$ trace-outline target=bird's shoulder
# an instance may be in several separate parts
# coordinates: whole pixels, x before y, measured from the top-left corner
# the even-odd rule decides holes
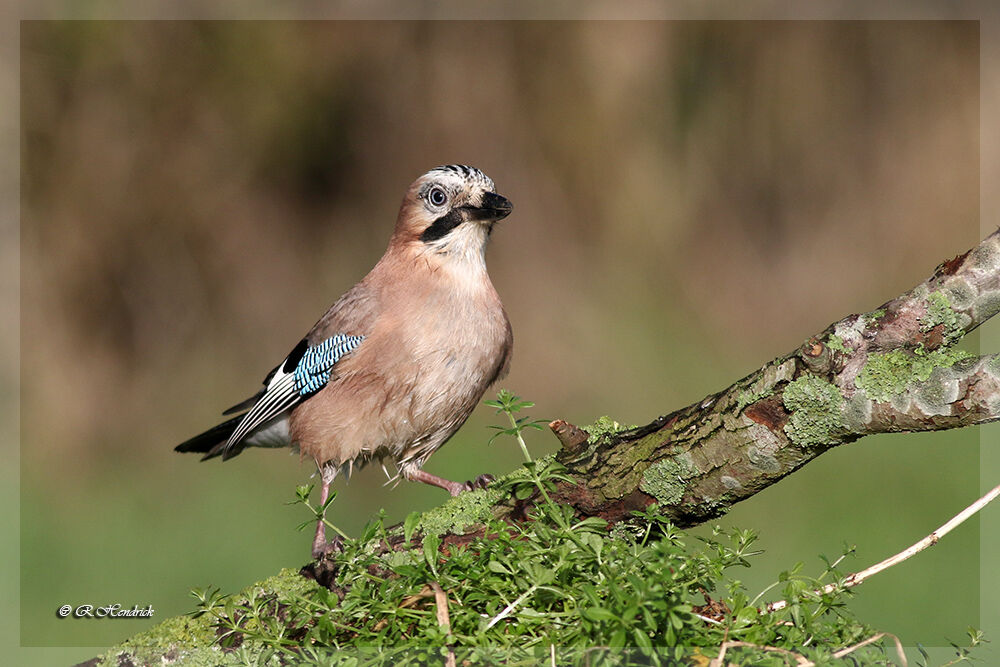
[[[338,334],[364,336],[369,334],[373,329],[380,310],[378,294],[363,280],[342,295],[315,324],[305,337],[310,345],[318,344],[329,338]]]

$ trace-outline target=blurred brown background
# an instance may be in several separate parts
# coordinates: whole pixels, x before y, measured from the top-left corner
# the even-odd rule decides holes
[[[586,423],[605,413],[624,423],[643,423],[718,390],[848,313],[871,309],[926,277],[940,261],[965,250],[979,239],[979,27],[975,22],[26,22],[22,26],[22,312],[21,631],[24,645],[103,645],[130,635],[149,623],[61,621],[53,613],[63,603],[153,604],[158,620],[189,610],[188,588],[215,584],[230,592],[308,557],[309,536],[294,530],[305,512],[284,505],[313,470],[285,452],[252,451],[224,465],[174,453],[174,444],[215,423],[220,410],[247,396],[332,301],[364,274],[382,254],[406,185],[433,165],[460,162],[482,167],[516,209],[494,236],[487,263],[515,328],[515,363],[504,386],[538,403],[531,415]],[[744,577],[753,595],[799,560],[815,575],[845,542],[859,546],[847,569],[863,568],[920,538],[978,496],[978,432],[873,437],[835,451],[737,508],[723,523],[759,530],[766,553]],[[853,604],[864,619],[910,642],[942,646],[979,622],[978,532],[969,524],[916,560],[864,585]],[[391,522],[444,500],[442,492],[407,484],[383,489],[381,472],[369,470],[342,484],[330,518],[351,533],[384,507]],[[455,479],[518,466],[517,449],[500,441],[487,448],[492,411],[483,407],[427,467]],[[528,444],[538,454],[554,450],[555,438],[539,433]]]

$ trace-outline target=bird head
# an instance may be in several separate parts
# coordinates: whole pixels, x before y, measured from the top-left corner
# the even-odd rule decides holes
[[[512,210],[512,202],[495,192],[495,186],[492,180],[477,168],[462,165],[447,165],[434,168],[417,179],[410,187],[402,204],[393,239],[395,243],[438,254],[482,260],[486,244],[495,223],[509,215]]]

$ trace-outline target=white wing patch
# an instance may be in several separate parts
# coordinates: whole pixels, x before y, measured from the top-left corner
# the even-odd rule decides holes
[[[249,444],[256,444],[246,437],[253,434],[267,441],[271,435],[265,435],[265,431],[270,432],[278,423],[277,417],[324,387],[330,380],[333,367],[342,357],[355,349],[365,337],[337,334],[314,346],[308,347],[304,341],[275,369],[270,377],[263,394],[244,416],[226,443],[223,458],[240,442],[247,438]],[[269,424],[259,433],[254,432],[264,424]],[[283,427],[287,436],[287,422]],[[294,368],[288,368],[290,363],[295,363]]]
[[[234,445],[242,440],[253,430],[294,405],[301,397],[295,388],[294,373],[285,373],[280,366],[274,374],[267,386],[265,393],[260,399],[243,418],[239,425],[227,441],[225,448],[226,452]]]

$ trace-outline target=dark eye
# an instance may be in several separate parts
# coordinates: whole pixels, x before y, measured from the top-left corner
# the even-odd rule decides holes
[[[447,200],[447,196],[445,192],[442,188],[435,186],[428,193],[427,197],[429,202],[434,206],[439,207],[444,205]]]

